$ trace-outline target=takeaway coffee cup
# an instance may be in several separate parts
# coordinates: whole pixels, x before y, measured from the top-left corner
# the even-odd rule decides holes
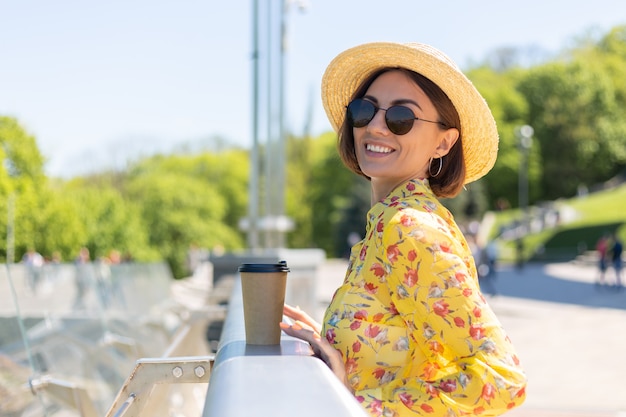
[[[241,278],[246,339],[246,344],[257,345],[273,345],[280,344],[281,331],[279,324],[282,319],[285,296],[287,274],[289,270],[285,261],[274,264],[248,263],[240,264],[239,270]]]

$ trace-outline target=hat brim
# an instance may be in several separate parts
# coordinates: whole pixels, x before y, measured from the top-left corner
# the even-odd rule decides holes
[[[498,143],[498,134],[495,121],[487,103],[471,82],[449,58],[440,51],[428,45],[417,43],[404,44],[387,42],[377,42],[360,45],[342,52],[327,67],[322,80],[322,101],[332,127],[338,132],[343,123],[346,107],[356,90],[366,78],[379,69],[389,67],[405,68],[421,74],[437,84],[450,99],[458,113],[460,118],[464,158],[466,166],[466,184],[483,177],[493,166],[497,157]]]

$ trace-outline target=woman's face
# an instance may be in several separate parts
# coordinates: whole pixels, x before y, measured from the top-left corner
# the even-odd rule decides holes
[[[446,155],[458,136],[456,129],[442,130],[438,124],[415,120],[410,131],[403,135],[395,135],[389,129],[385,121],[385,111],[379,110],[367,126],[353,129],[356,154],[360,169],[371,179],[374,190],[378,187],[383,197],[399,185],[411,179],[429,177],[428,169],[431,158],[436,158]],[[418,85],[403,72],[393,70],[381,74],[371,85],[363,98],[371,102],[378,108],[385,109],[395,105],[402,105],[410,108],[416,117],[434,121],[439,119],[435,108],[431,101]]]

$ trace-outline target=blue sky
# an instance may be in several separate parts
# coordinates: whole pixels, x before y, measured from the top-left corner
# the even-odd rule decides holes
[[[252,143],[252,1],[146,0],[0,0],[0,115],[14,116],[36,139],[47,160],[46,171],[51,175],[75,176],[102,167],[122,166],[128,158],[157,151],[166,152],[186,144],[207,143],[207,138],[216,136],[245,147]],[[330,130],[319,99],[319,81],[328,62],[343,49],[368,41],[426,42],[444,51],[463,68],[484,58],[487,53],[501,47],[534,47],[554,53],[588,30],[602,32],[626,23],[626,7],[621,0],[571,1],[527,0],[522,2],[468,0],[423,2],[415,0],[308,0],[306,11],[300,11],[294,1],[286,16],[289,47],[285,56],[286,127],[300,134],[310,113],[313,135]],[[264,10],[267,0],[258,0]]]

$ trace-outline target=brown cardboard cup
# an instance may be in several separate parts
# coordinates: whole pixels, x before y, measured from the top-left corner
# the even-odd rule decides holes
[[[246,339],[246,343],[253,345],[273,345],[280,344],[281,331],[279,325],[282,320],[286,286],[286,280],[289,269],[285,261],[274,264],[242,264],[239,268],[241,278]]]

